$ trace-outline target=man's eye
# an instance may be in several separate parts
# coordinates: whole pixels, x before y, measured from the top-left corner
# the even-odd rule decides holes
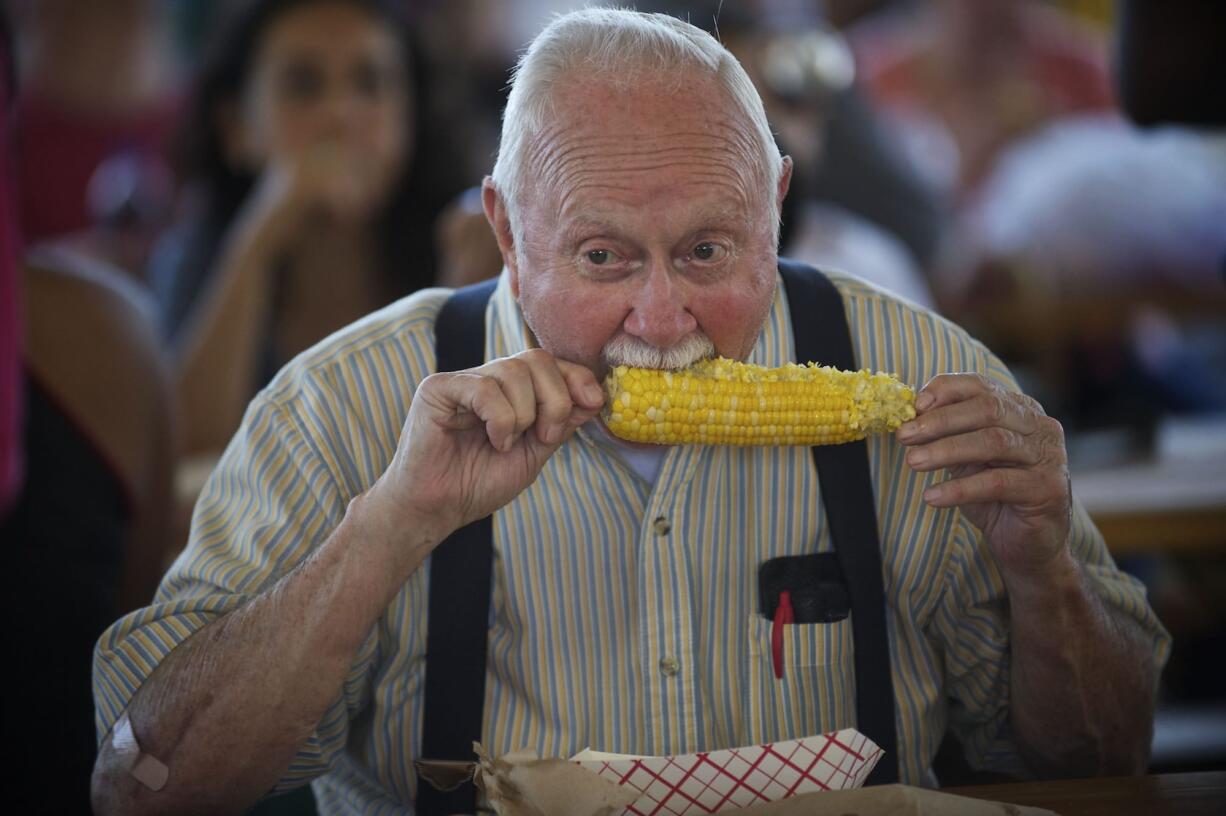
[[[715,243],[709,242],[704,242],[695,246],[691,253],[692,257],[700,261],[712,261],[722,259],[725,251],[723,247]]]
[[[586,254],[588,261],[594,265],[598,266],[605,265],[611,262],[615,257],[611,250],[604,249],[590,250]]]

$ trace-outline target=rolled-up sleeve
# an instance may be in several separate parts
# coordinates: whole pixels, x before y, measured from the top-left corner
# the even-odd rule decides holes
[[[932,631],[943,647],[949,710],[949,725],[963,746],[969,765],[1024,776],[1031,775],[1020,755],[1010,724],[1010,664],[1008,602],[1003,580],[979,532],[963,519],[948,566],[942,603],[933,618]],[[1147,641],[1153,658],[1152,671],[1159,674],[1169,654],[1170,638],[1147,601],[1145,588],[1137,579],[1120,571],[1108,553],[1104,540],[1080,504],[1074,501],[1071,549],[1083,566],[1089,587],[1109,609],[1131,621]]]
[[[251,405],[242,425],[207,484],[194,513],[188,546],[168,571],[151,605],[121,618],[103,633],[94,651],[93,684],[98,738],[103,740],[146,679],[175,648],[204,627],[255,597],[293,569],[338,526],[351,496],[335,475],[346,467],[309,440],[329,438],[328,430],[311,427],[328,412],[311,410],[311,391],[276,382]],[[377,659],[377,639],[371,634],[362,645],[338,697],[324,714],[314,734],[302,747],[277,788],[294,787],[325,771],[334,755],[344,747],[350,719],[366,704],[370,674]]]
[[[1020,755],[1010,722],[1010,641],[1008,597],[996,561],[980,532],[960,512],[945,572],[941,601],[929,626],[929,636],[935,639],[944,657],[949,727],[960,740],[970,766],[1024,776],[1031,775]],[[1170,639],[1148,602],[1144,585],[1118,568],[1107,549],[1106,542],[1074,494],[1069,548],[1082,565],[1089,587],[1111,611],[1135,623],[1136,629],[1147,642],[1153,658],[1152,668],[1156,675],[1162,670],[1170,650]],[[978,343],[980,371],[1007,389],[1019,391],[1016,381],[1002,362]]]

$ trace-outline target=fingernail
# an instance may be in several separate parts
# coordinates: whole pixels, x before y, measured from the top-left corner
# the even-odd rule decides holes
[[[930,393],[925,392],[919,395],[916,400],[915,406],[917,411],[921,411],[926,410],[932,406],[935,401],[935,397]]]
[[[924,451],[916,449],[912,449],[907,455],[908,464],[913,468],[920,467],[926,464],[929,460],[928,454]]]
[[[589,403],[602,403],[604,400],[604,390],[598,385],[593,384],[586,387],[584,393],[586,398]]]
[[[563,428],[557,425],[549,427],[546,431],[545,436],[546,444],[552,445],[557,443],[561,437]]]
[[[939,501],[943,493],[943,492],[940,486],[934,486],[925,490],[923,494],[923,498],[925,502],[932,503]]]
[[[914,422],[907,422],[898,428],[897,436],[900,441],[904,441],[910,439],[916,435],[918,431],[918,425]]]

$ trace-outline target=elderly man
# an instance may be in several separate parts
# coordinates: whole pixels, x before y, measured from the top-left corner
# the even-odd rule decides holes
[[[101,747],[93,783],[98,810],[223,813],[311,779],[321,812],[410,812],[422,791],[413,761],[479,736],[494,754],[525,746],[560,757],[585,747],[656,755],[728,747],[871,723],[872,737],[894,742],[884,777],[925,784],[940,739],[952,728],[972,765],[1051,774],[1131,773],[1145,768],[1156,677],[1167,643],[1137,584],[1116,571],[1098,534],[1070,495],[1061,432],[984,348],[942,320],[847,277],[834,277],[835,310],[821,312],[781,285],[774,240],[791,164],[776,151],[757,96],[737,63],[708,35],[668,17],[590,10],[556,19],[523,57],[508,104],[500,153],[483,199],[507,266],[489,299],[431,289],[374,314],[292,362],[256,400],[197,507],[192,538],[150,607],[117,622],[101,639],[94,668]],[[842,320],[858,364],[923,384],[914,422],[854,450],[846,481],[862,470],[872,550],[857,550],[839,529],[841,472],[818,474],[808,448],[639,447],[611,439],[599,420],[602,376],[611,363],[674,368],[716,354],[771,366],[787,362],[804,331]],[[784,626],[781,660],[772,651],[765,564],[805,565],[834,551],[867,553],[880,600],[852,585],[854,616],[829,598],[828,618]],[[477,647],[448,634],[452,617],[477,620]],[[856,700],[871,685],[893,690],[876,711]]]

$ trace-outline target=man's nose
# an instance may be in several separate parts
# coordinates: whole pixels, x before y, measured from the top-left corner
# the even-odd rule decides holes
[[[653,262],[644,282],[636,294],[631,310],[624,322],[623,328],[627,333],[661,349],[670,348],[697,328],[697,322],[689,310],[682,290],[666,263]]]

